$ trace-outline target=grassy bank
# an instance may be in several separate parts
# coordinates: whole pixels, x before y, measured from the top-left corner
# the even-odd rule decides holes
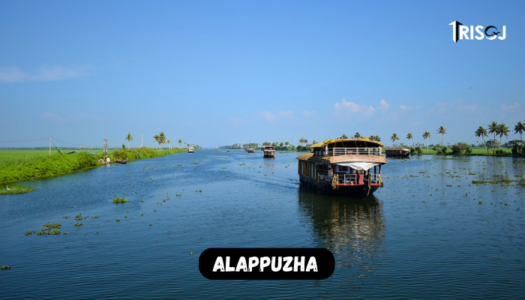
[[[42,157],[49,156],[49,150],[39,149],[0,149],[0,162],[7,160],[14,160],[27,158],[38,157]],[[64,154],[74,151],[77,153],[84,152],[77,149],[59,149]],[[103,154],[103,150],[84,150],[91,153],[92,152],[99,154]],[[55,149],[51,149],[51,155],[59,155],[59,152]]]
[[[102,165],[97,161],[102,158],[102,154],[93,155],[89,152],[82,152],[69,155],[62,155],[58,154],[50,156],[34,156],[18,159],[4,160],[0,162],[0,185],[4,185],[10,183],[30,180],[63,175],[90,169]],[[116,158],[125,159],[129,159],[130,161],[147,158],[151,158],[186,151],[185,149],[175,149],[158,151],[150,148],[140,148],[142,149],[119,150],[114,150],[109,156],[113,162]]]

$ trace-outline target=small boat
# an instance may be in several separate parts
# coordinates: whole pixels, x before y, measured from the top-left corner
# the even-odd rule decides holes
[[[305,185],[313,188],[323,193],[328,193],[341,194],[346,196],[366,198],[383,185],[381,170],[382,165],[386,164],[386,159],[382,154],[382,149],[383,145],[379,142],[366,138],[361,138],[357,139],[334,139],[311,145],[312,152],[298,156],[298,169],[301,185]]]
[[[216,147],[215,150],[218,150],[218,147]]]
[[[115,162],[121,164],[127,164],[128,160],[129,159],[123,160],[116,159]]]
[[[410,153],[410,149],[409,149],[405,147],[392,147],[385,150],[387,158],[388,157],[394,157],[405,158],[409,158]]]
[[[195,147],[192,146],[188,147],[188,153],[194,153],[194,148]]]
[[[267,158],[274,158],[275,156],[275,147],[271,146],[265,146],[264,148],[263,146],[264,157]]]
[[[254,148],[248,148],[245,150],[249,153],[254,153],[255,152]]]

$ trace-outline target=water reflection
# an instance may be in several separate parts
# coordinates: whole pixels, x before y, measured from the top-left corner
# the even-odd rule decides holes
[[[264,168],[267,169],[274,169],[275,167],[275,159],[273,158],[264,158]]]
[[[336,257],[336,268],[357,268],[362,271],[357,274],[361,279],[366,273],[374,270],[380,266],[380,258],[383,254],[384,250],[385,227],[383,213],[383,202],[374,196],[363,199],[349,199],[345,197],[339,197],[317,194],[311,192],[305,189],[300,189],[298,193],[299,206],[302,212],[311,223],[315,237],[318,241],[318,247],[324,247],[330,249]]]

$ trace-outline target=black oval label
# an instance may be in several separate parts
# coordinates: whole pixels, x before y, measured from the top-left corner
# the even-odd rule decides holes
[[[332,253],[328,249],[320,248],[210,248],[203,251],[199,258],[199,269],[202,275],[209,279],[234,280],[317,280],[329,278],[333,273],[335,268],[335,259]]]

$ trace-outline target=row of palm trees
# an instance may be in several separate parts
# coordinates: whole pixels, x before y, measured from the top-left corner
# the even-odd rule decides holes
[[[475,137],[481,137],[485,144],[485,137],[488,137],[488,134],[494,134],[493,145],[496,143],[496,136],[500,136],[500,142],[498,146],[499,148],[503,139],[504,135],[508,140],[508,135],[510,131],[509,127],[503,123],[499,124],[494,121],[488,125],[488,131],[481,125],[475,132]],[[521,145],[523,145],[523,140],[522,136],[525,131],[525,125],[521,122],[519,122],[514,126],[515,134],[520,134]],[[487,150],[488,152],[488,147]]]
[[[440,126],[437,130],[437,133],[442,135],[442,140],[441,144],[443,147],[443,137],[447,132],[446,128],[444,126]],[[431,133],[427,131],[425,132],[424,132],[422,136],[425,141],[431,138]],[[390,139],[393,141],[395,147],[395,142],[400,139],[397,135],[397,133],[393,133],[393,134]],[[413,137],[412,133],[408,133],[406,137],[407,140],[409,140],[409,143],[413,138]],[[428,149],[428,143],[427,145],[427,151]]]
[[[154,140],[158,143],[160,148],[162,149],[162,145],[167,143],[169,148],[171,141],[172,140],[167,140],[166,136],[165,136],[164,132],[160,132],[160,134],[157,134],[153,136]],[[133,139],[133,135],[132,137],[131,133],[127,133],[129,134],[124,139],[128,141],[128,150],[129,148],[129,144]],[[183,142],[180,138],[178,141],[178,142],[181,147],[183,143]]]

